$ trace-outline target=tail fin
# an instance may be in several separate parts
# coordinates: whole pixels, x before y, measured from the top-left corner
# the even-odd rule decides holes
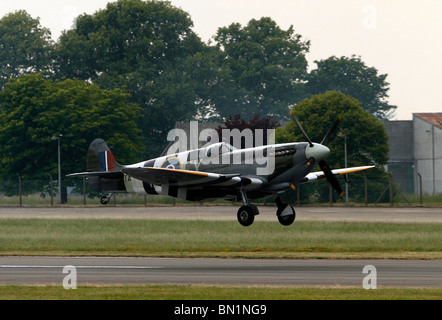
[[[66,177],[88,177],[88,181],[91,189],[100,192],[125,192],[126,190],[124,182],[124,176],[121,171],[124,166],[117,163],[109,147],[103,139],[95,139],[90,145],[87,154],[87,171],[69,174]]]
[[[115,158],[112,152],[104,140],[99,138],[92,141],[89,147],[87,155],[87,171],[91,171],[95,172],[99,171],[104,172],[110,171],[119,170],[122,166],[116,162]]]

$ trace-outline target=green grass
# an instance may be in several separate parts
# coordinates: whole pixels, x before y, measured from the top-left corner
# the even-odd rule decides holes
[[[153,256],[196,257],[303,258],[395,258],[442,259],[442,224],[406,224],[351,222],[308,222],[300,221],[289,227],[283,227],[273,222],[260,222],[246,228],[241,226],[235,221],[202,221],[87,219],[0,219],[0,255],[7,255]],[[129,300],[143,299],[154,300],[287,300],[295,299],[324,300],[386,300],[395,299],[406,300],[431,299],[442,300],[442,289],[392,288],[379,288],[375,290],[365,290],[361,288],[333,287],[282,287],[256,286],[248,287],[187,285],[85,286],[79,285],[77,290],[66,290],[60,285],[37,286],[29,285],[0,285],[0,299],[23,300],[44,299],[71,300],[106,300],[110,299]]]
[[[117,299],[122,300],[306,300],[425,300],[442,300],[442,289],[398,288],[379,288],[375,290],[366,290],[362,288],[346,287],[323,287],[319,288],[303,287],[285,287],[251,286],[246,287],[226,286],[182,285],[146,285],[124,286],[79,286],[74,290],[66,290],[61,285],[39,286],[30,286],[1,285],[0,290],[0,300],[113,300]]]
[[[353,222],[312,222],[300,221],[289,227],[284,227],[274,222],[260,222],[246,228],[241,226],[235,221],[200,221],[89,219],[0,219],[0,255],[76,255],[117,256],[232,257],[265,258],[387,258],[442,259],[442,224],[408,224]]]

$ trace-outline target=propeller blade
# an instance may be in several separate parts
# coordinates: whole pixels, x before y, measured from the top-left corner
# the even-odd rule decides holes
[[[327,180],[336,191],[339,195],[341,198],[344,194],[344,193],[338,181],[334,175],[333,174],[330,168],[327,163],[323,160],[322,159],[319,163],[321,169],[324,173]]]
[[[338,118],[335,122],[330,128],[326,134],[321,142],[321,144],[324,144],[325,142],[334,131],[341,121],[341,116],[338,116]]]
[[[297,125],[298,127],[301,131],[306,139],[309,143],[310,147],[313,147],[313,143],[312,142],[304,130],[301,124],[296,116],[293,111],[292,109],[290,112],[290,114],[293,120]]]

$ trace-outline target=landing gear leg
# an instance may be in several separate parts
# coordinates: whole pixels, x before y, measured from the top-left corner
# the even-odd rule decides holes
[[[254,216],[259,214],[259,211],[256,205],[251,204],[250,205],[246,194],[241,188],[240,192],[244,205],[240,207],[237,213],[237,218],[239,223],[244,226],[250,226],[254,221]]]
[[[287,226],[291,225],[295,220],[296,215],[294,210],[293,207],[286,203],[282,202],[279,196],[278,195],[275,199],[276,203],[278,207],[276,214],[278,218],[278,220],[282,225]]]
[[[101,204],[105,205],[109,203],[110,199],[110,197],[113,195],[111,194],[110,194],[106,196],[102,196],[100,199]]]

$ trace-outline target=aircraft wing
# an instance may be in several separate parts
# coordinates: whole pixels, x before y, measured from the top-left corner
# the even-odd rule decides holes
[[[343,175],[356,172],[370,169],[376,166],[362,166],[360,167],[344,168],[340,169],[336,169],[332,170],[333,175]],[[325,175],[323,171],[317,171],[319,172],[314,172],[310,173],[304,177],[301,181],[301,183],[304,183],[313,181],[325,178]]]
[[[226,175],[214,173],[195,171],[172,169],[149,167],[141,167],[133,168],[127,167],[120,170],[125,174],[148,183],[158,185],[167,185],[173,187],[177,187],[188,188],[212,185],[228,186],[248,184],[246,178],[239,177],[239,174],[226,174]]]

